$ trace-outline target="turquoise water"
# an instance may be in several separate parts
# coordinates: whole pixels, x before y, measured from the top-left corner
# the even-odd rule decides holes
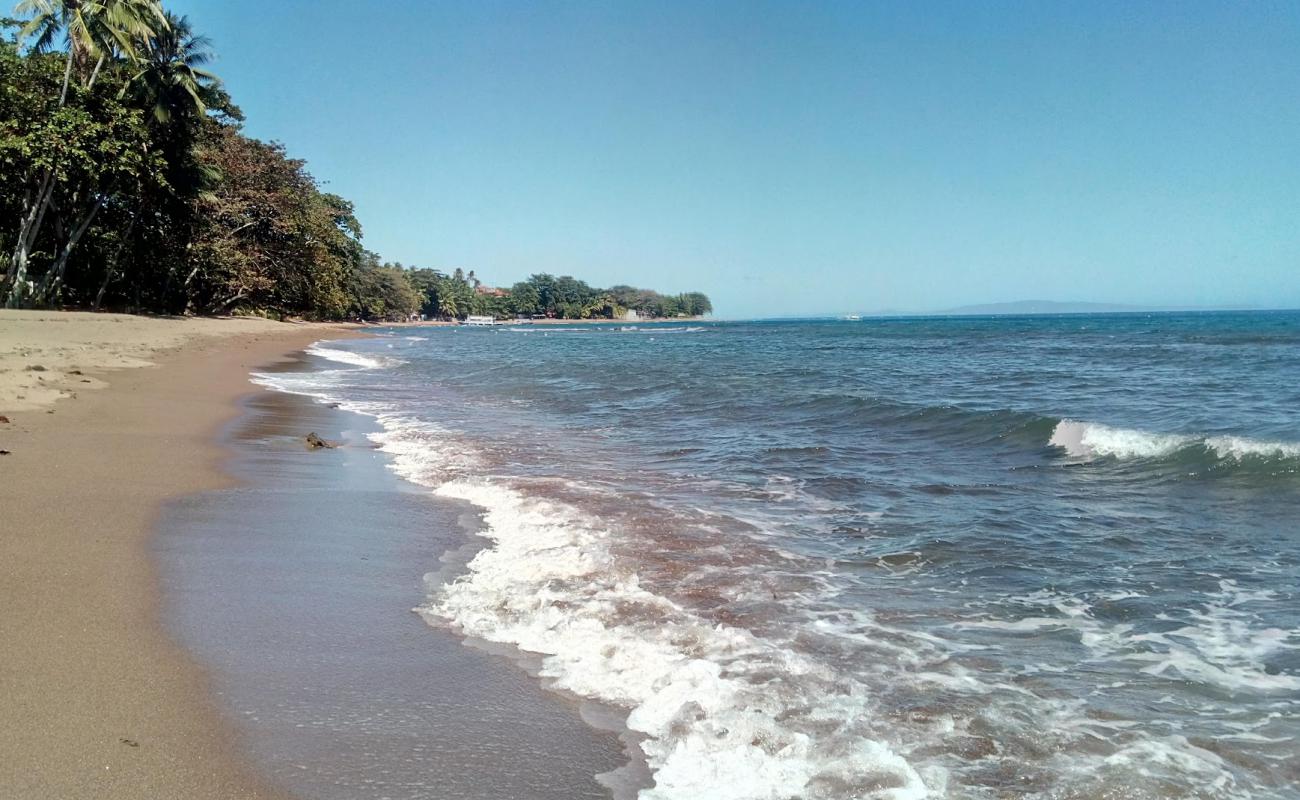
[[[643,798],[1043,797],[1048,798],[1300,797],[1300,312],[1265,312],[604,326],[393,329],[376,338],[316,347],[319,370],[273,378],[275,385],[376,415],[386,430],[376,437],[400,474],[440,495],[468,500],[483,510],[483,549],[454,581],[433,580],[424,613],[429,622],[545,655],[543,677],[557,688],[624,709],[656,781]]]

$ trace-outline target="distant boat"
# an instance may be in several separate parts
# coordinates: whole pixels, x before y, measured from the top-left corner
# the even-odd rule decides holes
[[[863,318],[859,315],[853,314],[842,316],[842,320],[849,321],[859,321]]]
[[[467,316],[463,324],[470,326],[491,326],[496,324],[495,318],[491,316],[479,315],[472,315]]]

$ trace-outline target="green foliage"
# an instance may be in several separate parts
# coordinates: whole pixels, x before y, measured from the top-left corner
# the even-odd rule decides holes
[[[362,264],[349,276],[348,285],[350,301],[348,316],[367,320],[404,321],[420,310],[425,301],[425,296],[415,288],[408,272],[395,265],[380,265],[376,254],[366,253]]]
[[[456,269],[450,275],[434,269],[414,268],[406,271],[411,284],[423,298],[419,312],[430,318],[462,319],[469,315],[489,315],[499,319],[540,316],[563,319],[620,319],[633,309],[643,319],[711,314],[711,305],[705,294],[693,293],[666,297],[653,291],[621,286],[606,290],[596,289],[573,277],[536,274],[506,290],[483,286],[473,274]]]

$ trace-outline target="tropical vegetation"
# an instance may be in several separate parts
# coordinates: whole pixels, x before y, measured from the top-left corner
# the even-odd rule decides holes
[[[325,319],[400,319],[414,315],[460,319],[470,314],[548,316],[564,318],[621,317],[631,309],[647,317],[694,316],[712,311],[707,297],[698,293],[667,296],[626,286],[596,289],[573,277],[538,274],[508,289],[486,288],[474,274],[388,264],[362,246],[362,230],[350,201],[324,190],[303,161],[290,157],[282,143],[260,141],[243,133],[244,115],[208,67],[212,44],[155,0],[22,0],[15,10],[20,19],[0,19],[0,303],[8,307],[77,307],[206,314],[245,313]]]

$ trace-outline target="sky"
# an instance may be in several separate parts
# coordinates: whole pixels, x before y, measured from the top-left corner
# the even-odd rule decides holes
[[[368,249],[408,265],[473,269],[487,283],[508,285],[535,272],[569,273],[594,285],[632,284],[668,292],[705,291],[721,317],[829,314],[890,309],[915,311],[1025,299],[1167,306],[1300,306],[1300,3],[880,2],[540,2],[369,0],[167,0],[215,42],[217,72],[247,116],[247,134],[283,142],[329,189],[355,201]]]

